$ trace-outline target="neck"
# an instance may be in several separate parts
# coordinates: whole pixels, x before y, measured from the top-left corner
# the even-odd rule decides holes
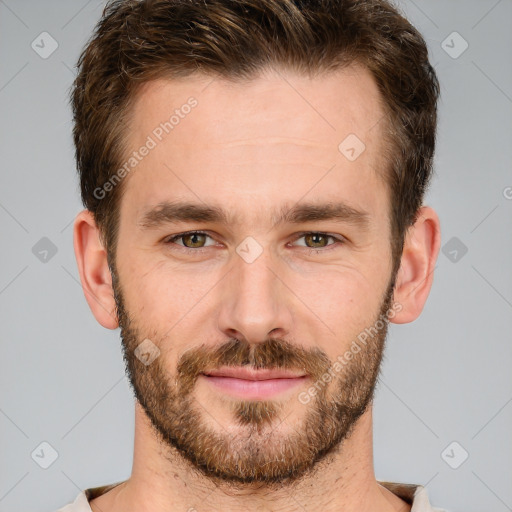
[[[248,512],[257,511],[273,511],[286,512],[307,510],[311,512],[321,511],[366,512],[378,510],[382,512],[410,512],[410,506],[379,484],[374,477],[373,462],[372,412],[371,407],[361,416],[351,434],[336,453],[321,461],[315,471],[296,482],[276,490],[270,490],[262,485],[233,486],[213,481],[193,470],[174,449],[164,446],[154,432],[149,420],[140,405],[136,402],[135,423],[135,440],[133,466],[130,478],[107,493],[91,501],[92,512],[119,512],[136,509],[140,512],[171,512],[179,510],[200,511],[207,505],[208,510],[217,510],[225,512],[244,510]]]

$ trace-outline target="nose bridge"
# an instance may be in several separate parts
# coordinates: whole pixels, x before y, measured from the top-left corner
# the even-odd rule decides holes
[[[263,342],[273,332],[273,336],[281,336],[288,332],[290,328],[291,315],[286,298],[283,285],[277,277],[278,262],[274,258],[268,246],[264,246],[253,238],[248,237],[238,246],[231,262],[232,268],[227,277],[220,305],[219,328],[230,336],[243,337],[249,342]]]

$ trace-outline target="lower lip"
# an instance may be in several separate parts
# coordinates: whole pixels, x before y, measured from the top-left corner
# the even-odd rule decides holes
[[[223,377],[200,375],[215,387],[229,394],[246,399],[262,399],[269,398],[289,390],[304,383],[308,376],[293,378],[280,378],[264,380],[248,380],[229,377]]]

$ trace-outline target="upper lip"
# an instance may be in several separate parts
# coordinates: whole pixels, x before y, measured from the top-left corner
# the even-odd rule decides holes
[[[297,378],[305,376],[305,373],[300,373],[282,369],[255,369],[244,367],[221,367],[223,368],[203,372],[204,375],[218,377],[228,377],[254,381],[274,379],[291,378]]]

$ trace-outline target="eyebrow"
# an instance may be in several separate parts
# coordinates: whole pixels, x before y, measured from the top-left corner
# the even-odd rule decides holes
[[[219,207],[206,204],[180,201],[164,201],[144,212],[137,224],[141,229],[154,229],[169,223],[192,222],[217,223],[228,225],[236,225],[241,224],[240,220],[236,220],[234,214]],[[354,208],[342,202],[329,203],[299,203],[290,208],[283,206],[277,214],[272,215],[274,227],[285,223],[298,224],[316,221],[331,221],[351,224],[362,230],[367,230],[370,223],[370,216],[368,212]]]

